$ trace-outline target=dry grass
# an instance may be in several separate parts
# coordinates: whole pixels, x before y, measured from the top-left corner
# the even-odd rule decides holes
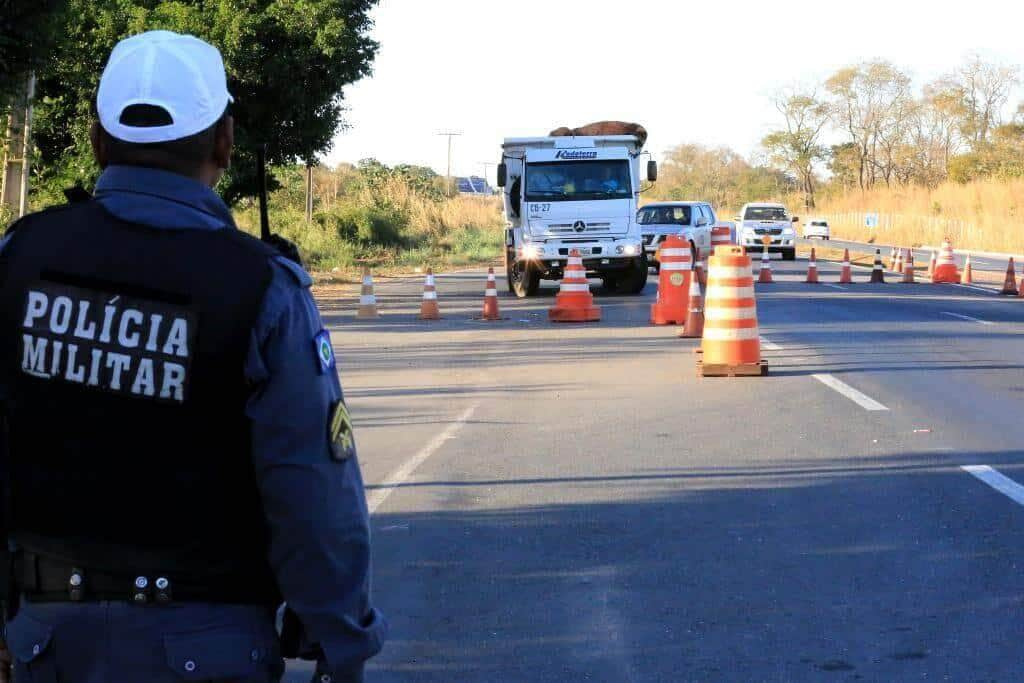
[[[834,237],[910,246],[938,245],[948,236],[956,248],[1024,254],[1024,179],[1004,181],[990,179],[967,184],[947,183],[933,189],[917,187],[888,189],[884,188],[823,199],[814,215],[820,215],[831,220]],[[879,213],[880,226],[872,230],[864,226],[864,213]]]

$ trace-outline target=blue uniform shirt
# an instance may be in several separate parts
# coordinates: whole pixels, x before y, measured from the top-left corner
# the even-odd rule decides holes
[[[371,606],[368,516],[361,473],[355,456],[341,461],[333,459],[327,432],[332,407],[344,397],[332,359],[323,361],[323,326],[309,287],[313,281],[302,268],[282,256],[273,261],[273,275],[253,331],[244,372],[254,388],[245,410],[252,423],[252,455],[271,536],[269,560],[285,599],[305,626],[307,642],[319,645],[324,655],[318,668],[343,680],[358,676],[364,661],[380,650],[387,629],[381,614]],[[101,174],[94,195],[106,210],[124,220],[159,228],[236,229],[230,212],[219,196],[207,187],[182,175],[146,168],[110,166]]]

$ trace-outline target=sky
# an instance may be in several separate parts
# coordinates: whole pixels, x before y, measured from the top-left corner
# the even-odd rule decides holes
[[[769,99],[774,91],[793,84],[819,84],[838,68],[874,58],[888,59],[913,77],[917,86],[953,70],[970,52],[1006,64],[1024,65],[1024,4],[1018,0],[939,0],[775,1],[593,0],[382,0],[374,12],[374,37],[381,45],[370,76],[344,90],[348,128],[337,136],[324,161],[330,165],[373,157],[389,165],[404,163],[425,165],[445,174],[447,158],[446,130],[463,133],[453,140],[453,175],[481,175],[485,168],[492,183],[503,137],[544,135],[553,128],[609,119],[639,122],[649,130],[648,148],[659,160],[667,149],[684,142],[731,146],[746,157],[756,153],[760,139],[779,122]],[[1024,91],[1017,90],[1012,101],[1024,100]]]

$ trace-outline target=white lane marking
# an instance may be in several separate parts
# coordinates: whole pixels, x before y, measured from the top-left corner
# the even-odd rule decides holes
[[[830,374],[812,374],[814,378],[826,386],[832,389],[856,403],[868,411],[888,411],[887,407],[878,402],[836,378]]]
[[[456,433],[462,429],[479,406],[476,402],[466,409],[458,418],[414,455],[389,475],[379,487],[371,492],[367,499],[368,510],[372,514],[388,498],[398,485],[406,481],[412,473],[448,441],[455,437]]]
[[[984,325],[993,325],[993,322],[979,319],[973,317],[952,312],[941,312],[941,314],[964,320],[966,321],[978,323]]]
[[[770,351],[777,351],[782,350],[782,347],[770,341],[762,336],[760,339],[762,349]]]
[[[985,483],[994,489],[1010,498],[1019,504],[1024,505],[1024,486],[1009,478],[988,465],[967,465],[960,468]]]
[[[993,288],[989,288],[980,286],[965,284],[956,283],[952,283],[953,286],[981,291],[988,293],[992,293],[998,291]]]
[[[846,291],[846,288],[837,285],[826,283],[821,283],[825,285],[824,286],[828,287],[842,291]]]

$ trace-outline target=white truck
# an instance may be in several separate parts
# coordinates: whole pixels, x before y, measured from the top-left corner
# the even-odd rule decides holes
[[[503,142],[501,162],[498,167],[498,185],[502,188],[506,220],[505,261],[509,290],[519,297],[535,296],[541,279],[561,280],[570,251],[578,249],[589,277],[601,278],[606,289],[622,293],[639,294],[647,282],[648,265],[636,216],[641,183],[640,162],[644,138],[636,135],[567,135],[553,137],[509,138]],[[647,161],[646,180],[653,183],[658,175],[655,161]]]
[[[743,208],[740,215],[736,217],[738,244],[747,248],[748,252],[762,252],[765,238],[769,239],[768,252],[780,252],[784,260],[794,260],[796,249],[796,231],[794,225],[800,219],[790,215],[784,205],[777,203],[747,203]]]

